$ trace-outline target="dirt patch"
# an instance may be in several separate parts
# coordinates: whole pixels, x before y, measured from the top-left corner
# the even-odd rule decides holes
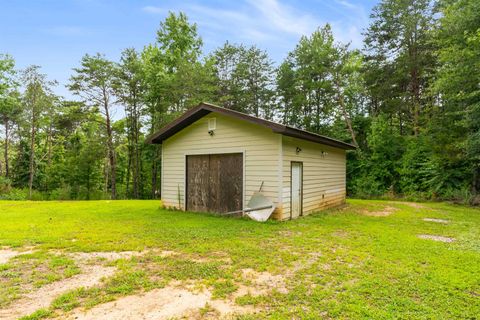
[[[174,255],[178,255],[180,254],[175,251],[168,250],[164,250],[160,252],[159,251],[158,256],[159,256],[163,258],[167,257],[176,256]]]
[[[33,250],[19,251],[14,250],[7,248],[2,248],[4,249],[0,249],[0,264],[4,264],[8,262],[10,259],[20,255],[29,254],[33,253],[34,252]]]
[[[337,230],[332,233],[333,236],[340,238],[348,238],[349,235],[348,232],[345,231],[340,229],[341,230]]]
[[[245,307],[236,305],[230,301],[224,300],[213,300],[211,292],[205,289],[201,291],[194,292],[181,288],[172,285],[161,289],[155,289],[151,291],[137,295],[128,296],[114,301],[99,305],[87,311],[77,310],[68,316],[67,319],[85,320],[104,319],[135,319],[152,320],[169,319],[183,317],[190,319],[202,308],[208,307],[214,310],[219,319],[235,315],[250,313],[255,310],[250,307]]]
[[[381,210],[377,211],[373,211],[365,210],[361,211],[361,214],[366,216],[379,217],[383,217],[388,216],[392,214],[399,209],[396,208],[391,206],[386,206]]]
[[[199,285],[196,281],[191,283],[178,281],[173,281],[166,287],[135,295],[126,296],[117,300],[99,305],[89,310],[78,309],[67,315],[66,319],[86,320],[103,319],[142,319],[147,320],[181,318],[190,319],[205,318],[205,309],[213,319],[232,318],[239,315],[255,313],[256,309],[252,306],[240,306],[234,302],[236,298],[248,294],[255,296],[266,294],[274,290],[284,293],[288,292],[283,275],[274,275],[268,272],[259,272],[252,269],[243,269],[241,273],[242,280],[247,284],[238,284],[238,289],[226,299],[213,299],[211,290]]]
[[[275,289],[281,293],[288,293],[288,290],[286,286],[286,281],[284,275],[274,275],[266,271],[262,272],[258,272],[252,269],[248,268],[242,270],[242,278],[253,285],[250,287],[244,286],[242,285],[238,291],[248,291],[244,294],[249,293],[253,295],[260,295],[265,294]],[[238,293],[238,295],[243,295],[242,293]]]
[[[42,287],[38,290],[32,292],[25,295],[20,299],[14,302],[9,308],[0,310],[0,319],[6,320],[11,319],[16,319],[30,314],[41,308],[48,308],[56,297],[68,291],[82,287],[86,288],[94,286],[101,282],[102,278],[112,276],[117,268],[112,267],[96,266],[85,266],[82,271],[82,273],[66,279],[48,284]]]
[[[427,208],[422,204],[413,202],[401,202],[399,203],[404,204],[416,209],[423,209]]]
[[[420,203],[404,201],[392,201],[388,203],[402,205],[404,205],[417,209],[429,209],[430,211],[430,208],[429,208],[424,205]]]
[[[300,236],[303,234],[301,231],[283,230],[279,231],[278,230],[278,234],[283,237],[287,237]]]
[[[454,242],[456,240],[453,238],[447,237],[435,235],[426,235],[422,234],[417,236],[422,239],[426,239],[436,241],[448,243]]]
[[[430,222],[432,222],[444,224],[448,224],[449,222],[448,220],[433,218],[423,218],[423,221]]]
[[[327,271],[332,270],[332,266],[330,264],[326,263],[325,263],[323,264],[322,264],[320,268],[325,271]]]
[[[81,252],[67,253],[67,257],[68,256],[75,260],[79,262],[83,262],[91,260],[108,260],[112,261],[120,259],[129,259],[135,257],[142,256],[144,252],[130,251],[123,251],[121,252]]]

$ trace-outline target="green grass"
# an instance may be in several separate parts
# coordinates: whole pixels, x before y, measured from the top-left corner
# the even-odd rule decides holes
[[[20,320],[37,320],[47,318],[51,316],[52,316],[52,312],[49,310],[43,309],[39,309],[41,310],[38,310],[32,314],[31,315],[20,318]]]
[[[0,265],[0,308],[5,306],[25,292],[35,289],[47,284],[60,280],[74,276],[80,272],[74,261],[62,255],[56,255],[48,253],[44,251],[37,251],[35,253],[20,255],[12,259],[6,264]]]
[[[251,317],[247,315],[242,319],[272,318],[277,319],[291,318],[408,319],[431,319],[476,318],[480,311],[480,210],[441,203],[425,203],[423,208],[415,208],[406,204],[383,201],[350,200],[347,208],[319,213],[293,221],[258,223],[244,219],[224,218],[211,215],[162,210],[158,201],[28,202],[14,202],[0,201],[0,246],[35,246],[39,252],[32,255],[19,256],[0,268],[0,302],[7,303],[20,294],[16,289],[27,280],[40,286],[55,279],[22,274],[23,262],[35,267],[38,263],[50,273],[67,277],[76,273],[75,265],[65,257],[50,256],[49,249],[72,251],[106,251],[149,250],[153,252],[142,257],[114,262],[119,271],[99,287],[75,290],[57,298],[49,310],[41,310],[30,319],[50,317],[53,311],[59,312],[81,306],[92,306],[121,296],[164,286],[169,280],[195,280],[210,286],[215,297],[226,297],[236,291],[241,269],[248,268],[286,275],[289,293],[274,292],[260,296],[244,296],[236,299],[237,303],[244,305],[252,304],[264,311]],[[388,205],[399,209],[386,218],[361,215],[365,211],[378,211]],[[454,243],[442,243],[417,238],[418,234],[440,235],[455,238]],[[422,221],[424,217],[447,219],[452,221],[446,225]],[[158,257],[158,250],[175,250],[179,255]]]

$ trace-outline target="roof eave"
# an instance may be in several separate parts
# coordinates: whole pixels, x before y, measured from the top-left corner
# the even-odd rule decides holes
[[[162,144],[163,140],[164,140],[185,128],[189,125],[193,123],[213,111],[206,108],[204,108],[203,103],[186,112],[178,118],[162,128],[158,131],[152,134],[146,139],[146,143],[151,144]]]
[[[355,150],[357,147],[351,144],[318,135],[314,134],[301,130],[293,128],[286,126],[281,130],[272,130],[275,132],[287,136],[300,139],[329,146],[346,150]]]
[[[199,105],[187,111],[181,116],[161,129],[157,132],[151,135],[146,139],[146,143],[153,144],[161,144],[164,140],[187,127],[204,116],[212,112],[217,112],[229,116],[233,116],[243,120],[269,128],[275,133],[326,145],[347,150],[353,150],[357,148],[354,145],[330,138],[319,135],[284,125],[254,117],[243,113],[228,109],[226,109],[207,103],[200,103]]]

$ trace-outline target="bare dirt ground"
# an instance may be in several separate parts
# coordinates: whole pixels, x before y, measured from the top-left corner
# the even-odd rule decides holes
[[[99,265],[87,265],[80,263],[81,273],[72,277],[51,283],[26,294],[18,300],[5,309],[0,309],[0,319],[4,320],[15,319],[28,315],[39,309],[48,308],[55,298],[64,293],[71,290],[82,287],[87,288],[92,287],[100,283],[102,279],[112,276],[116,272],[116,267],[111,267]],[[84,255],[91,255],[88,253]]]
[[[419,203],[411,202],[395,202],[399,204],[404,204],[416,209],[426,209],[428,208],[423,205]]]
[[[399,209],[395,207],[388,205],[387,205],[383,208],[375,211],[371,211],[366,209],[360,212],[362,214],[367,216],[382,217],[388,216],[394,213]],[[432,210],[420,203],[401,201],[389,201],[388,203],[392,204],[393,205],[406,205],[410,207],[414,208],[418,210],[422,209],[423,210]]]
[[[161,289],[157,289],[141,294],[127,296],[114,301],[99,305],[89,310],[85,311],[79,309],[67,316],[67,319],[87,320],[106,319],[121,319],[132,320],[141,319],[145,320],[162,319],[169,319],[181,317],[192,318],[196,318],[195,315],[199,309],[206,308],[214,309],[215,318],[227,318],[236,314],[250,313],[254,311],[252,307],[242,307],[229,300],[214,300],[210,291],[206,289],[199,291],[192,291],[172,285]]]
[[[128,259],[132,257],[137,257],[142,255],[142,252],[130,251],[124,251],[120,252],[78,252],[66,254],[75,260],[79,262],[85,262],[93,260],[112,260],[110,261],[121,259]]]
[[[3,264],[8,263],[9,260],[19,255],[30,254],[34,252],[32,249],[28,249],[23,251],[18,251],[11,249],[7,247],[4,247],[0,249],[0,264]]]
[[[77,309],[67,315],[67,319],[87,320],[108,319],[125,319],[129,320],[140,319],[144,320],[181,318],[188,319],[205,318],[205,314],[201,314],[200,310],[208,310],[211,319],[229,319],[239,315],[256,313],[257,309],[251,306],[240,306],[235,303],[235,299],[248,294],[254,296],[267,294],[274,290],[284,293],[288,292],[285,279],[282,275],[273,275],[268,272],[258,272],[252,269],[242,269],[241,274],[243,279],[248,285],[238,283],[238,289],[231,295],[224,299],[215,299],[209,289],[195,283],[186,284],[176,280],[163,288],[124,297],[114,301],[99,305],[89,310]]]
[[[377,211],[375,211],[363,210],[361,213],[366,216],[379,217],[383,217],[388,216],[392,214],[399,209],[396,208],[391,206],[387,206],[382,209]]]
[[[433,218],[423,218],[423,221],[430,222],[432,222],[444,224],[448,224],[449,222],[448,220]]]
[[[423,234],[417,236],[422,239],[426,239],[436,241],[448,243],[454,242],[456,240],[453,238],[447,237],[435,235],[430,235]]]
[[[51,283],[26,294],[7,308],[0,310],[0,319],[4,320],[15,319],[28,315],[39,309],[48,308],[55,298],[68,291],[79,288],[88,288],[100,284],[102,279],[110,277],[115,273],[116,268],[99,264],[94,264],[88,263],[97,260],[115,260],[139,255],[142,253],[126,251],[124,252],[86,252],[68,253],[67,255],[75,260],[81,269],[81,273],[72,277]],[[12,258],[19,255],[32,253],[35,250],[30,249],[23,251],[16,251],[8,249],[2,249],[0,252],[0,261],[7,261]],[[59,251],[52,251],[52,253],[62,253]]]
[[[285,276],[281,275],[273,275],[268,272],[258,272],[252,269],[248,268],[242,270],[242,276],[249,284],[248,286],[240,284],[238,289],[234,296],[236,297],[241,296],[248,294],[254,296],[263,295],[268,293],[273,290],[277,290],[281,293],[288,293]]]
[[[285,275],[274,275],[266,271],[260,272],[250,269],[241,269],[240,276],[242,281],[236,284],[238,289],[233,293],[222,299],[214,298],[211,289],[199,283],[192,283],[177,281],[173,281],[163,288],[140,293],[123,297],[111,302],[104,303],[87,310],[78,308],[66,314],[60,315],[61,318],[86,320],[107,319],[168,319],[177,318],[192,319],[209,317],[213,319],[228,319],[237,315],[254,313],[258,310],[251,306],[241,306],[235,303],[236,298],[246,295],[257,296],[269,293],[274,290],[284,293],[288,292]],[[106,266],[105,262],[141,256],[147,253],[130,251],[120,252],[84,252],[68,253],[51,249],[50,253],[66,255],[75,260],[81,270],[80,274],[45,285],[40,288],[25,294],[6,308],[0,310],[0,320],[11,320],[30,315],[40,309],[48,309],[53,301],[62,294],[78,288],[89,288],[101,285],[102,280],[113,276],[118,269],[113,266]],[[2,261],[6,261],[20,254],[29,253],[33,251],[17,251],[5,248],[0,251]],[[176,256],[180,254],[173,251],[158,251],[157,255],[163,257]]]

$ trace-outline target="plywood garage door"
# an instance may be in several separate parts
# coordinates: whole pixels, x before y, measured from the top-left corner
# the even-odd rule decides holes
[[[223,213],[242,209],[243,185],[243,155],[239,153],[227,154],[193,155],[188,155],[186,159],[187,178],[186,199],[186,209],[191,211],[212,212],[216,212]]]

